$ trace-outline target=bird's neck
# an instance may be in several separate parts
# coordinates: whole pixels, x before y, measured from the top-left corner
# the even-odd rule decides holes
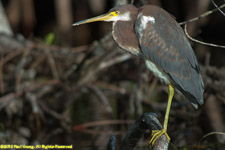
[[[114,39],[121,48],[126,51],[138,56],[140,55],[140,50],[137,36],[136,35],[134,29],[134,22],[132,21],[118,21],[113,23],[113,30],[112,34]]]

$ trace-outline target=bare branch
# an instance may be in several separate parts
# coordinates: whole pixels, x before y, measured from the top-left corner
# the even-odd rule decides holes
[[[179,25],[183,25],[188,23],[196,21],[202,18],[212,14],[213,13],[217,11],[219,10],[217,9],[221,9],[225,7],[225,4],[224,4],[219,7],[212,10],[206,12],[197,17],[191,19],[183,22],[180,22]]]
[[[218,6],[214,1],[215,0],[212,0],[213,5],[223,14],[224,17],[225,15],[225,14]]]
[[[191,40],[197,43],[204,45],[215,47],[221,48],[225,48],[225,46],[221,45],[214,44],[200,41],[191,37],[188,33],[187,28],[187,24],[185,24],[184,29],[186,36]]]

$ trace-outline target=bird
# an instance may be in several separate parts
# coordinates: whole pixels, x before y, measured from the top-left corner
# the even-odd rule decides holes
[[[95,17],[74,23],[73,26],[99,21],[112,22],[112,34],[113,38],[118,45],[123,50],[141,58],[145,61],[146,67],[157,77],[168,86],[168,101],[163,126],[161,130],[156,130],[152,131],[152,136],[149,142],[149,145],[153,145],[158,138],[164,134],[166,135],[168,141],[170,141],[170,137],[167,133],[167,129],[170,109],[174,93],[175,88],[179,90],[190,102],[196,109],[204,103],[203,98],[204,88],[204,84],[201,76],[200,69],[197,59],[191,46],[182,28],[174,18],[174,17],[165,10],[157,6],[151,5],[145,5],[138,8],[131,4],[126,4],[122,5],[116,6],[109,10],[108,13]]]

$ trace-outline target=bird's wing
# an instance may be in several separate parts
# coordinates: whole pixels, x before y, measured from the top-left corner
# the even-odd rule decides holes
[[[159,69],[163,71],[169,76],[171,81],[173,85],[181,91],[193,104],[203,104],[203,84],[198,64],[194,53],[182,29],[178,24],[167,12],[160,8],[155,6],[146,5],[139,9],[139,14],[135,23],[135,31],[138,37],[141,50],[145,59],[149,60],[156,65]]]

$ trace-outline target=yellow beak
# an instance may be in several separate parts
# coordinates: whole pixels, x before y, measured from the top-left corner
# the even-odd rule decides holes
[[[88,19],[83,20],[75,23],[71,25],[74,26],[75,26],[88,23],[100,21],[108,21],[112,18],[118,16],[118,14],[115,10],[114,12],[110,12],[106,14],[105,14],[95,17]]]

